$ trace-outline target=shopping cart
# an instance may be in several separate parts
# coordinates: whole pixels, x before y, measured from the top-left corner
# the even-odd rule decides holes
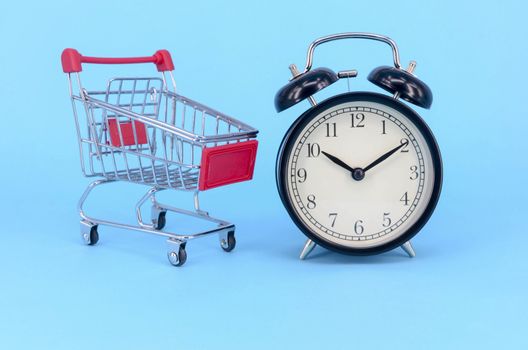
[[[76,49],[64,49],[61,58],[63,70],[68,76],[69,88],[78,138],[82,172],[87,177],[101,177],[89,184],[79,201],[78,208],[81,219],[81,234],[85,244],[94,245],[99,240],[98,225],[104,225],[150,233],[167,237],[169,261],[176,266],[184,265],[187,257],[186,241],[218,232],[222,249],[229,252],[235,247],[235,225],[226,221],[214,218],[200,208],[198,191],[252,179],[257,148],[256,129],[197,102],[176,93],[176,86],[173,74],[174,67],[169,51],[159,50],[151,57],[119,58],[103,58],[82,56]],[[97,186],[117,181],[124,181],[151,186],[135,207],[137,224],[120,223],[88,216],[83,209],[83,205],[91,191]],[[110,64],[154,63],[162,76],[139,78],[114,78],[109,80],[104,91],[87,91],[81,83],[80,75],[83,63]],[[195,233],[178,234],[164,230],[167,211],[191,216],[211,222],[216,226],[212,229]],[[187,210],[160,203],[156,198],[156,193],[166,189],[171,189],[194,192],[194,210]],[[147,223],[142,216],[142,207],[147,201],[151,201],[151,218]]]

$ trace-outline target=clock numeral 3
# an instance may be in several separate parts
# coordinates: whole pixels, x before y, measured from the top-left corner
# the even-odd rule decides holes
[[[405,207],[409,205],[408,192],[405,192],[403,196],[400,198],[400,202],[403,202]]]
[[[331,227],[334,227],[336,220],[338,214],[336,213],[329,213],[329,217],[331,221]]]
[[[358,220],[355,222],[354,229],[354,230],[357,235],[361,235],[364,231],[364,228],[362,224],[363,224],[363,220]]]
[[[307,173],[306,169],[302,168],[301,168],[297,170],[297,174],[298,180],[299,183],[303,183],[305,182],[307,177]]]
[[[308,209],[315,209],[316,207],[315,196],[313,195],[308,195],[307,198],[308,202],[306,206],[307,206]]]
[[[383,227],[389,227],[391,225],[392,221],[390,217],[389,218],[390,212],[383,214]]]
[[[334,123],[325,123],[326,127],[326,137],[337,137],[337,132],[336,134],[337,128],[335,121]]]
[[[416,165],[412,165],[411,167],[410,165],[411,174],[409,178],[412,180],[416,180],[419,176],[418,171],[418,166]]]
[[[356,114],[352,113],[351,116],[351,127],[354,128],[361,128],[365,127],[365,123],[364,125],[365,119],[365,115],[362,113],[358,113]]]
[[[319,156],[321,151],[320,147],[318,143],[307,143],[308,155],[308,157],[317,157]]]

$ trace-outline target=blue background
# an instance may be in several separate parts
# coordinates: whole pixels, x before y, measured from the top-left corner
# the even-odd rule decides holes
[[[282,1],[248,2],[148,1],[3,2],[0,14],[1,137],[0,347],[4,349],[160,349],[411,348],[528,348],[528,286],[526,178],[526,63],[528,56],[525,2],[399,1],[336,1],[292,2]],[[289,219],[275,191],[274,168],[275,154],[286,128],[309,105],[303,102],[278,116],[273,107],[273,95],[289,78],[288,63],[303,67],[308,44],[317,37],[343,31],[369,31],[388,35],[398,42],[404,66],[411,58],[418,61],[416,74],[430,85],[436,97],[431,110],[418,109],[436,135],[444,157],[445,179],[441,200],[430,222],[413,241],[418,257],[409,260],[400,249],[373,257],[344,257],[319,248],[303,263],[296,258],[305,239]],[[87,56],[131,56],[151,54],[161,47],[172,51],[179,91],[259,128],[260,146],[254,181],[204,192],[202,203],[212,214],[236,222],[238,246],[230,255],[220,251],[216,237],[194,241],[188,245],[188,262],[183,268],[172,268],[165,258],[166,247],[162,238],[102,227],[100,245],[88,248],[80,242],[76,202],[88,181],[81,176],[66,78],[60,67],[60,52],[66,47],[74,47]],[[351,89],[380,91],[365,80],[371,68],[392,62],[387,46],[367,41],[343,41],[317,49],[315,63],[338,70],[357,68],[361,76],[351,82]],[[119,184],[96,193],[88,209],[121,220],[133,220],[133,203],[145,189],[138,185]],[[101,87],[108,75],[154,75],[154,66],[86,67],[82,77],[88,86]],[[191,205],[191,198],[181,193],[166,194],[172,203]],[[346,82],[340,82],[323,92],[318,99],[346,90]]]

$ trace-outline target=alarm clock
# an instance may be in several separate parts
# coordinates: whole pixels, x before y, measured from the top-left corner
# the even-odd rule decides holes
[[[278,113],[304,100],[312,105],[291,126],[284,137],[277,156],[276,181],[281,200],[294,223],[308,239],[299,256],[302,260],[318,245],[339,253],[358,255],[379,254],[401,246],[410,257],[416,256],[410,240],[421,230],[431,216],[439,199],[442,183],[442,163],[439,148],[431,130],[417,112],[401,100],[428,110],[434,100],[430,88],[413,74],[417,62],[411,61],[407,69],[402,68],[396,43],[388,37],[369,33],[343,33],[319,38],[309,45],[305,70],[300,73],[294,64],[289,66],[293,77],[275,96],[275,106]],[[314,50],[318,45],[340,39],[369,39],[387,44],[392,48],[393,66],[376,67],[368,76],[368,80],[389,93],[365,92],[349,92],[337,95],[317,103],[313,95],[341,79],[349,79],[357,76],[356,70],[335,71],[328,68],[312,68]]]

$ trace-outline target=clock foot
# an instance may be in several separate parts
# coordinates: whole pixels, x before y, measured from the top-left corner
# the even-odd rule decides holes
[[[301,252],[300,257],[301,260],[304,260],[310,253],[315,247],[316,245],[312,240],[308,239],[305,244]]]
[[[410,241],[407,241],[400,247],[408,254],[410,258],[412,258],[416,256],[415,252],[412,246]]]

